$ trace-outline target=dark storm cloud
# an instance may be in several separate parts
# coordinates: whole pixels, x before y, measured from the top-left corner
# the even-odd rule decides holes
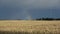
[[[60,1],[60,0],[0,0],[0,4],[1,6],[5,6],[13,8],[19,7],[20,9],[20,7],[23,8],[23,7],[30,8],[30,7],[37,8],[47,8],[56,7],[60,7],[60,3],[59,5]]]
[[[24,14],[23,13],[24,13],[24,11],[32,14],[30,16],[33,15],[35,17],[35,16],[38,16],[38,14],[40,14],[40,16],[39,17],[41,17],[42,15],[47,15],[48,16],[47,14],[52,13],[50,12],[51,10],[54,12],[55,15],[55,12],[59,13],[59,10],[56,9],[60,9],[60,4],[59,4],[60,3],[60,0],[0,0],[0,16],[1,18],[7,18],[8,17],[9,18],[15,19],[15,18],[22,18],[23,17],[24,18]],[[37,13],[34,13],[34,12],[37,12]],[[56,10],[55,12],[53,11]],[[36,15],[33,14],[36,14]],[[46,14],[46,13],[48,13]],[[54,10],[53,9],[54,9]],[[42,14],[41,14],[42,13]],[[44,13],[44,14],[43,13]]]

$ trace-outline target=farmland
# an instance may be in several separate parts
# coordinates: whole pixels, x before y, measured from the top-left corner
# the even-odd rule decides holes
[[[43,21],[41,20],[41,21],[36,21],[36,20],[0,20],[0,33],[6,32],[4,34],[7,34],[9,31],[10,33],[17,34],[21,33],[21,34],[60,34],[60,21]],[[6,33],[7,32],[7,33]],[[14,32],[14,33],[13,32]]]

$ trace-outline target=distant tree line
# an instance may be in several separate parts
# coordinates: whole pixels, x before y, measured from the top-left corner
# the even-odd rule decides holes
[[[35,19],[38,20],[60,20],[60,18],[37,18],[39,19]]]
[[[33,20],[60,20],[60,18],[37,18],[35,19],[30,19]],[[1,20],[25,20],[23,19],[0,19]]]

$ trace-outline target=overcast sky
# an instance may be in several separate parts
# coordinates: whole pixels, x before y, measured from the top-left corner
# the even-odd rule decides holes
[[[45,17],[54,18],[60,18],[60,0],[0,0],[0,19],[28,19],[32,18],[32,19]]]

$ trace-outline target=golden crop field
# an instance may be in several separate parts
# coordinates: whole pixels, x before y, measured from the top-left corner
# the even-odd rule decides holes
[[[5,31],[5,32],[8,32],[9,31],[9,32],[17,32],[13,34],[18,34],[19,31],[21,34],[23,33],[23,34],[60,34],[60,21],[43,21],[41,20],[41,21],[36,21],[36,20],[2,20],[0,21],[0,31]],[[21,32],[23,32],[21,33]],[[1,33],[1,32],[0,33]]]

